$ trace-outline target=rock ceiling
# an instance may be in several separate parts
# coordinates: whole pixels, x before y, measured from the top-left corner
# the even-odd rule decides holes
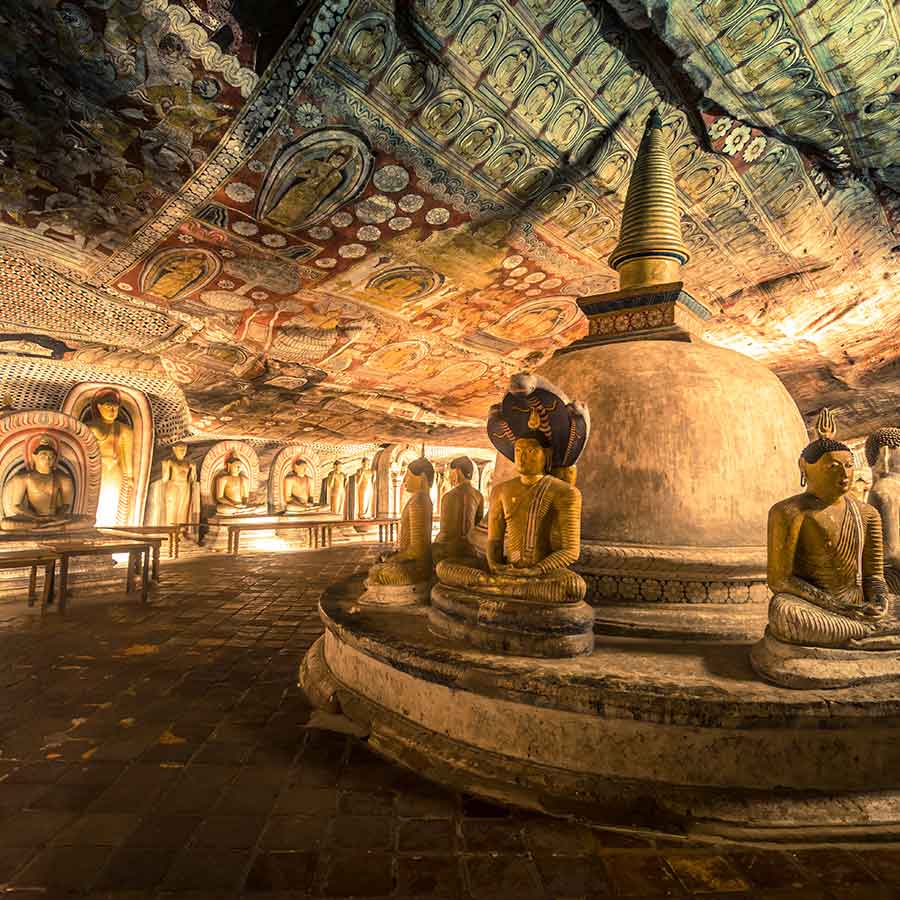
[[[686,287],[713,310],[708,339],[760,358],[780,374],[806,413],[829,402],[857,432],[896,414],[900,392],[898,189],[898,18],[887,0],[615,0],[609,3],[568,0],[418,0],[414,2],[241,0],[90,0],[48,3],[6,0],[0,16],[0,351],[165,374],[185,391],[198,433],[290,438],[475,440],[487,409],[510,372],[538,363],[585,332],[575,297],[616,287],[605,259],[615,242],[627,181],[645,120],[655,106],[662,112],[683,208],[683,231],[692,255]]]

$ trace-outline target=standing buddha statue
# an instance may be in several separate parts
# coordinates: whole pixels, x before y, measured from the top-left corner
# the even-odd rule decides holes
[[[359,602],[378,604],[407,604],[427,599],[432,573],[431,537],[433,510],[430,491],[434,478],[434,467],[423,457],[409,463],[402,486],[408,498],[401,515],[397,552],[382,555],[379,562],[370,568],[366,584],[367,590]]]
[[[900,621],[896,596],[890,593],[884,575],[882,524],[878,510],[852,496],[853,456],[848,446],[833,439],[834,419],[826,409],[822,411],[817,422],[818,437],[802,451],[799,462],[803,492],[777,503],[770,509],[768,527],[768,584],[773,594],[769,608],[769,622],[764,639],[753,647],[750,659],[761,676],[788,687],[834,687],[882,676],[886,657],[877,651],[894,650],[888,661],[896,678],[900,672]],[[868,660],[873,668],[867,673]]]
[[[361,467],[356,476],[356,518],[374,518],[374,473],[368,458],[363,458]]]
[[[97,440],[101,455],[101,486],[96,519],[96,525],[111,526],[128,523],[133,482],[133,429],[128,423],[119,420],[121,405],[121,396],[115,388],[100,388],[94,395],[91,406],[91,416],[86,423]]]
[[[193,488],[197,481],[196,466],[186,460],[187,445],[180,442],[172,445],[170,457],[162,461],[161,472],[164,495],[165,523],[170,525],[183,524],[191,521],[191,512]]]
[[[346,478],[341,469],[341,464],[339,460],[334,460],[333,467],[326,479],[326,484],[327,500],[331,513],[343,517],[345,512],[346,492]]]
[[[500,405],[493,407],[487,421],[488,436],[499,452],[514,462],[517,476],[492,488],[488,518],[488,540],[485,562],[449,558],[438,563],[429,616],[431,630],[443,636],[462,638],[487,650],[529,656],[562,657],[593,651],[593,611],[584,601],[586,582],[569,568],[580,554],[581,492],[574,486],[575,464],[586,443],[590,424],[587,411],[580,403],[571,403],[554,385],[532,375],[516,375]]]

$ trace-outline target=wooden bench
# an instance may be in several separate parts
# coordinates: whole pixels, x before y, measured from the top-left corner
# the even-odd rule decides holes
[[[180,545],[182,533],[191,527],[191,523],[182,523],[177,525],[142,525],[138,526],[128,525],[119,525],[99,528],[98,530],[105,534],[134,535],[141,537],[161,536],[168,541],[168,559],[178,559],[180,555]]]
[[[235,522],[227,524],[228,534],[227,552],[234,556],[238,556],[241,531],[264,531],[306,528],[309,533],[311,546],[315,548],[333,546],[333,527],[338,526],[377,526],[379,530],[379,542],[394,542],[399,518],[384,518],[383,519],[329,520],[317,520],[272,522],[262,523],[257,522],[247,523]]]
[[[161,546],[166,537],[158,536],[151,533],[138,532],[135,528],[123,526],[114,528],[102,528],[98,529],[104,537],[117,538],[133,538],[139,541],[149,543],[152,549],[151,579],[158,583],[160,579],[160,568]],[[168,558],[172,558],[172,551],[171,534],[168,535],[170,553]],[[155,526],[148,526],[155,529]]]
[[[48,544],[51,551],[60,562],[57,595],[59,612],[65,611],[68,594],[68,581],[69,563],[72,558],[83,556],[98,556],[119,553],[128,553],[128,564],[126,574],[126,591],[131,594],[135,589],[135,584],[140,566],[140,591],[142,604],[148,601],[151,566],[152,542],[142,537],[117,541],[101,540],[90,542],[70,541]]]
[[[41,612],[43,613],[50,600],[51,591],[53,586],[56,560],[60,557],[53,551],[46,549],[35,549],[33,550],[16,550],[0,552],[0,570],[9,570],[29,568],[30,572],[28,595],[28,605],[33,607],[37,597],[36,583],[38,567],[43,567],[44,572],[41,593]]]

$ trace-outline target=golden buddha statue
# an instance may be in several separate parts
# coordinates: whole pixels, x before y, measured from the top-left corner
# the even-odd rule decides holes
[[[805,448],[798,462],[806,491],[775,504],[770,511],[768,529],[768,583],[773,595],[770,603],[767,635],[782,642],[807,647],[864,650],[900,648],[900,620],[897,608],[898,598],[890,593],[885,580],[881,517],[875,508],[852,497],[853,455],[849,448],[833,439],[833,417],[824,409],[817,423],[819,437]]]
[[[316,505],[314,501],[312,481],[308,474],[308,464],[303,458],[299,457],[293,461],[291,473],[286,476],[283,483],[282,494],[286,512],[306,512]]]
[[[235,516],[254,512],[255,508],[249,503],[250,495],[250,482],[248,477],[243,473],[241,460],[236,456],[232,455],[225,460],[225,471],[219,474],[215,481],[214,495],[217,507],[217,515]]]
[[[375,513],[374,506],[374,473],[368,458],[363,458],[361,467],[356,476],[356,518],[373,518]]]
[[[172,525],[190,522],[193,488],[197,480],[196,466],[186,460],[187,445],[180,442],[172,445],[169,458],[163,460],[161,466],[161,478],[163,485],[163,493],[166,524]]]
[[[488,419],[488,436],[499,452],[514,462],[518,476],[495,486],[490,496],[486,561],[445,559],[437,564],[438,585],[433,589],[430,628],[441,636],[460,637],[491,651],[534,656],[570,656],[593,650],[593,611],[584,601],[586,582],[569,568],[580,554],[581,493],[574,485],[574,465],[588,438],[589,420],[586,409],[580,403],[570,403],[557,388],[534,375],[515,375],[501,405],[493,407]]]
[[[127,523],[129,514],[133,481],[133,428],[119,418],[122,403],[120,393],[115,388],[100,388],[92,399],[92,414],[86,423],[97,440],[101,456],[101,486],[96,519],[96,525],[109,526]]]
[[[440,529],[432,546],[433,559],[437,562],[446,558],[474,558],[475,552],[468,538],[469,531],[480,523],[484,515],[484,498],[471,482],[474,472],[474,465],[469,457],[461,456],[451,460],[446,476],[451,488],[440,497]]]
[[[51,435],[40,434],[26,442],[25,453],[26,468],[10,477],[2,490],[2,517],[0,527],[2,531],[61,530],[76,527],[89,528],[93,523],[90,516],[74,515],[72,511],[74,499],[74,481],[68,474],[58,467],[59,445]]]
[[[366,584],[367,590],[360,602],[383,604],[415,602],[426,599],[432,575],[431,535],[433,510],[430,491],[434,478],[434,468],[426,458],[419,458],[408,464],[402,487],[408,498],[401,515],[397,552],[380,556],[380,561],[370,568]]]
[[[873,474],[873,482],[868,495],[868,502],[881,516],[884,545],[885,578],[891,593],[900,594],[900,427],[883,427],[870,434],[865,445],[866,457]]]
[[[341,469],[341,464],[339,460],[335,460],[331,471],[326,478],[326,494],[327,500],[331,513],[344,517],[346,498],[346,478]]]

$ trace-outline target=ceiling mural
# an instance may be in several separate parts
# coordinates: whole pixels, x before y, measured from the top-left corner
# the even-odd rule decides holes
[[[512,371],[535,366],[586,331],[576,298],[617,287],[606,259],[615,244],[629,175],[648,113],[659,107],[672,154],[690,259],[685,287],[712,309],[708,338],[772,364],[805,410],[830,402],[860,429],[899,403],[898,281],[898,20],[886,0],[616,2],[416,0],[408,4],[331,0],[304,4],[150,0],[84,0],[39,6],[20,0],[7,4],[0,23],[0,351],[153,372],[182,386],[199,433],[279,439],[380,439],[479,440],[485,413]]]

